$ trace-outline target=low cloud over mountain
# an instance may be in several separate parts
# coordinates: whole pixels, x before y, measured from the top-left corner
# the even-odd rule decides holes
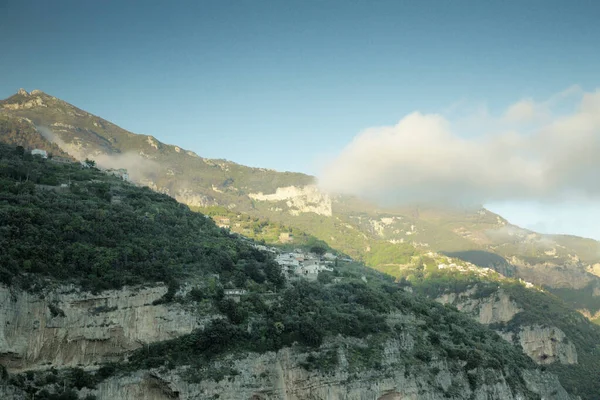
[[[327,190],[364,196],[386,203],[410,201],[468,204],[510,200],[561,200],[572,197],[596,198],[600,196],[600,180],[597,172],[600,164],[600,90],[585,92],[575,86],[540,103],[526,98],[510,106],[497,117],[492,116],[486,109],[458,119],[446,115],[415,112],[404,117],[396,125],[370,128],[358,134],[320,173],[320,184]],[[466,134],[462,129],[467,126],[479,134]]]

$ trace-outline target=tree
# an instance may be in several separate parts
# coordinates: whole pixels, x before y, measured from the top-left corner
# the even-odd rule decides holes
[[[301,339],[306,345],[316,347],[320,346],[323,343],[324,333],[321,327],[312,319],[307,316],[303,318],[300,324],[299,331]]]
[[[315,245],[310,248],[310,252],[311,252],[315,254],[321,256],[325,254],[327,250],[325,247],[319,245]]]
[[[318,274],[317,278],[318,282],[325,284],[331,283],[333,281],[334,275],[332,272],[326,271],[320,271]]]
[[[86,158],[84,162],[86,162],[84,163],[91,167],[95,167],[96,165],[95,161],[90,159]]]

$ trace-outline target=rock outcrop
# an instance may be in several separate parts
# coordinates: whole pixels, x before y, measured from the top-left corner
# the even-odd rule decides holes
[[[556,362],[563,364],[577,364],[577,352],[574,345],[566,336],[563,331],[555,327],[524,326],[517,335],[524,352],[535,361],[540,364],[550,364]]]
[[[251,199],[259,201],[278,202],[285,201],[291,215],[296,215],[311,212],[321,215],[328,216],[332,216],[332,202],[329,195],[320,191],[316,186],[312,185],[302,187],[290,186],[277,188],[276,192],[272,194],[252,193],[248,195]]]
[[[505,371],[479,368],[467,372],[459,360],[432,359],[427,363],[414,365],[403,358],[406,353],[412,351],[417,339],[407,332],[382,344],[382,353],[377,367],[363,365],[353,357],[352,348],[369,346],[368,340],[337,337],[329,338],[321,348],[309,353],[302,347],[285,348],[276,352],[234,354],[196,367],[182,366],[171,369],[161,368],[117,374],[101,382],[93,389],[83,388],[79,390],[80,399],[90,394],[101,400],[117,399],[124,400],[222,399],[287,400],[321,399],[326,400],[417,399],[523,399],[529,390],[545,399],[567,400],[571,399],[554,376],[533,370],[521,371],[525,386],[515,389]],[[0,285],[0,361],[12,373],[59,368],[78,366],[94,370],[100,363],[121,359],[133,350],[150,343],[169,339],[189,333],[207,321],[179,303],[160,304],[156,302],[168,291],[164,285],[108,291],[98,294],[81,291],[70,286],[62,286],[36,295]],[[328,351],[337,353],[337,363],[322,370],[318,367],[306,368],[310,354],[319,356]],[[24,389],[0,382],[0,397],[14,399],[28,399]],[[548,338],[560,338],[560,333],[552,331]],[[406,317],[390,315],[392,319]]]
[[[556,327],[528,326],[522,325],[516,332],[506,331],[497,331],[503,338],[512,343],[519,342],[525,354],[539,364],[550,364],[556,362],[563,364],[577,364],[577,353],[575,345],[567,338],[563,331]],[[486,325],[510,322],[522,309],[501,288],[487,297],[473,297],[477,291],[476,287],[464,292],[444,294],[435,300],[441,303],[454,305],[457,309],[470,315],[479,322]]]
[[[150,343],[169,339],[189,333],[203,324],[196,314],[177,303],[152,305],[168,291],[165,286],[107,291],[97,295],[65,286],[40,294],[36,294],[15,290],[0,284],[0,363],[12,371],[51,367],[86,366],[118,359],[128,352]]]
[[[211,399],[297,400],[316,399],[322,400],[425,399],[436,400],[451,397],[457,399],[498,399],[507,400],[524,398],[524,393],[516,393],[510,388],[502,371],[478,369],[474,375],[479,383],[472,391],[466,372],[457,372],[444,362],[432,361],[430,367],[433,372],[423,371],[412,372],[409,368],[391,363],[384,364],[380,370],[367,370],[358,374],[351,371],[344,362],[331,372],[308,371],[299,365],[307,356],[292,349],[285,349],[276,353],[250,354],[242,358],[230,359],[230,367],[238,373],[219,380],[207,379],[191,383],[182,378],[190,373],[189,369],[182,368],[170,371],[144,370],[131,375],[112,378],[104,382],[93,392],[99,400],[119,399],[132,400]],[[553,376],[536,371],[531,371],[523,376],[528,389],[546,399],[567,400],[569,396]],[[218,364],[207,368],[219,368]],[[340,350],[341,356],[345,357],[344,351]]]
[[[487,297],[477,298],[472,297],[477,289],[473,289],[462,293],[450,293],[440,296],[435,300],[443,304],[451,304],[457,307],[458,310],[465,312],[473,316],[479,322],[487,325],[502,322],[508,322],[518,313],[522,311],[514,301],[501,289]]]
[[[10,103],[2,105],[4,108],[10,110],[17,110],[30,109],[36,107],[45,107],[47,106],[44,102],[42,98],[38,96],[36,96],[24,102],[20,103]],[[22,95],[28,97],[32,97],[28,94],[26,95]]]

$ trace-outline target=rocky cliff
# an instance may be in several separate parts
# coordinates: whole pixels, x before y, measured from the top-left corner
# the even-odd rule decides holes
[[[569,395],[552,375],[533,370],[524,371],[520,377],[489,368],[464,369],[465,362],[434,357],[424,364],[407,363],[407,355],[414,351],[419,338],[407,331],[397,339],[390,339],[381,345],[381,354],[374,365],[365,365],[359,349],[369,350],[369,340],[343,337],[330,338],[318,349],[308,350],[300,345],[274,352],[233,354],[196,368],[185,366],[141,370],[118,373],[100,383],[93,389],[81,388],[78,396],[94,395],[98,400],[239,399],[283,399],[287,400],[320,399],[334,400],[401,399],[522,399],[534,393],[545,399],[570,399]],[[93,372],[104,362],[123,360],[134,350],[147,345],[188,334],[211,318],[179,303],[156,304],[168,290],[162,285],[106,291],[96,295],[70,286],[61,286],[35,294],[0,285],[0,361],[12,374],[35,371],[33,382],[48,381],[48,368],[82,367]],[[7,399],[29,399],[25,389],[4,382],[0,387],[0,395]],[[306,366],[315,360],[333,355],[337,361],[334,366],[324,369]],[[419,323],[412,317],[396,313],[390,316],[389,324],[401,321]],[[523,390],[515,389],[514,379],[522,379]],[[561,338],[556,331],[551,331],[549,337]],[[50,393],[57,389],[51,384],[46,384]],[[563,351],[559,357],[572,357]],[[499,304],[511,304],[504,299]]]
[[[517,314],[523,310],[501,289],[488,297],[482,298],[472,298],[476,291],[476,287],[464,292],[444,294],[435,300],[443,304],[451,304],[457,307],[458,310],[465,312],[473,316],[479,322],[487,325],[500,322],[508,322]]]
[[[66,286],[34,294],[0,285],[0,363],[12,371],[57,367],[89,366],[122,358],[124,354],[150,343],[169,339],[188,333],[202,325],[201,319],[197,314],[177,303],[152,305],[167,292],[167,288],[161,285],[153,287],[107,291],[97,295]]]
[[[248,194],[250,198],[257,201],[272,202],[284,202],[289,213],[296,216],[302,213],[307,213],[311,212],[319,215],[328,216],[332,216],[332,202],[328,194],[322,192],[315,186],[309,185],[302,187],[297,187],[293,186],[277,188],[274,194],[252,193]]]
[[[545,326],[520,324],[515,331],[507,331],[499,330],[498,333],[509,342],[519,344],[525,353],[538,364],[550,364],[556,362],[563,364],[577,364],[577,351],[574,345],[564,332],[555,326]],[[461,311],[465,312],[481,323],[487,325],[496,325],[509,322],[524,309],[503,290],[499,289],[485,297],[474,297],[477,289],[476,287],[461,293],[446,293],[435,300],[443,304],[451,304]]]
[[[498,330],[499,334],[508,341],[512,343],[518,343],[526,354],[538,364],[550,364],[555,362],[563,364],[577,364],[577,351],[575,346],[562,330],[555,326],[530,325],[523,323],[510,331]],[[524,309],[504,291],[501,288],[485,297],[476,297],[477,286],[464,292],[443,294],[435,300],[441,303],[454,305],[461,311],[466,312],[481,323],[487,325],[495,325],[508,323]]]
[[[556,327],[546,327],[535,325],[533,326],[524,326],[516,335],[523,351],[539,364],[550,364],[556,362],[563,364],[576,364],[578,359],[575,345],[566,336],[564,332]]]
[[[466,372],[461,364],[441,359],[434,359],[423,365],[403,365],[402,356],[413,349],[416,339],[405,335],[404,340],[390,340],[384,344],[384,353],[377,368],[356,369],[353,348],[360,345],[367,349],[368,343],[363,340],[331,339],[317,351],[307,352],[300,347],[286,348],[276,352],[238,354],[204,365],[200,370],[187,367],[180,367],[169,370],[163,368],[139,370],[131,373],[118,374],[100,383],[94,389],[82,388],[78,392],[80,398],[92,395],[99,400],[158,400],[187,399],[318,400],[363,400],[418,399],[439,400],[447,398],[489,400],[525,399],[535,395],[544,399],[566,400],[571,398],[553,375],[534,370],[524,371],[521,377],[509,376],[504,371],[487,368],[475,368]],[[339,362],[336,367],[327,371],[306,369],[306,364],[310,357],[321,356],[329,351],[336,351]],[[9,399],[29,399],[25,391],[10,384],[0,384],[0,394]],[[509,380],[522,379],[523,390],[516,390]],[[159,336],[158,329],[149,332],[151,337]],[[40,371],[42,378],[33,378],[38,381],[48,378]],[[47,385],[47,390],[54,391],[53,385]],[[98,327],[98,331],[110,331]]]
[[[181,379],[188,371],[180,370],[163,373],[159,371],[139,371],[132,375],[110,379],[99,386],[95,393],[99,400],[119,399],[128,400],[211,399],[216,398],[230,400],[244,399],[261,400],[339,400],[444,399],[450,397],[460,399],[500,399],[504,400],[525,398],[525,394],[511,389],[501,371],[489,370],[480,370],[472,374],[458,373],[443,361],[431,362],[430,371],[412,371],[394,366],[394,358],[388,359],[382,369],[366,371],[358,375],[349,371],[345,365],[328,374],[307,371],[298,364],[307,356],[286,348],[276,353],[249,356],[231,363],[240,374],[217,381],[208,380],[198,383],[190,383]],[[568,395],[552,375],[533,371],[523,375],[527,388],[544,399],[570,399]],[[480,382],[486,382],[471,388],[469,379]]]

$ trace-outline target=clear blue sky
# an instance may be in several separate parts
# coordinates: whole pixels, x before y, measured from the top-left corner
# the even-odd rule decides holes
[[[180,145],[205,157],[224,158],[248,165],[315,173],[315,160],[341,150],[362,128],[393,124],[411,111],[438,112],[461,100],[486,102],[491,110],[500,110],[521,97],[545,98],[575,83],[590,90],[600,86],[600,6],[598,1],[351,1],[266,1],[86,1],[0,0],[0,97],[8,97],[20,87],[43,90],[134,132],[153,135],[163,142]]]

